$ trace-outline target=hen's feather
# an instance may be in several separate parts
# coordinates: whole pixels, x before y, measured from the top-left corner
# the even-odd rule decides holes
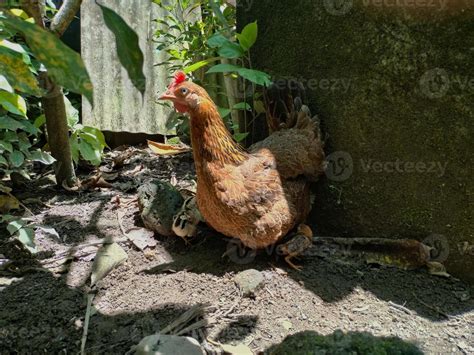
[[[189,90],[196,92],[201,96],[201,101],[190,110],[192,143],[198,181],[196,198],[200,212],[210,226],[227,236],[240,239],[246,246],[256,249],[276,243],[298,224],[303,222],[310,210],[310,182],[316,179],[323,171],[324,153],[317,119],[312,118],[301,97],[287,97],[275,89],[280,101],[279,106],[284,107],[286,111],[282,112],[272,109],[272,104],[266,105],[272,112],[268,113],[267,120],[273,133],[266,139],[252,146],[247,153],[231,137],[218,113],[215,105],[206,94],[201,93],[202,88],[187,82]]]

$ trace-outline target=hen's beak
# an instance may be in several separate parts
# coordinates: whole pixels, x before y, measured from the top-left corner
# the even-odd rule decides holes
[[[161,100],[170,100],[172,101],[176,99],[176,96],[169,90],[167,90],[167,91],[160,95],[158,99]]]

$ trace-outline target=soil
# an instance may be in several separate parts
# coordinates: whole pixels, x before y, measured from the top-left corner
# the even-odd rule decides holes
[[[178,237],[155,236],[157,244],[142,251],[129,242],[120,243],[129,258],[99,282],[95,290],[94,309],[89,326],[85,353],[124,353],[146,336],[156,333],[195,305],[206,305],[207,327],[187,333],[202,343],[245,344],[257,354],[281,342],[289,335],[305,331],[314,331],[322,335],[330,335],[339,330],[343,332],[366,332],[376,337],[394,336],[414,344],[424,353],[461,354],[474,353],[474,309],[473,288],[455,279],[430,275],[426,270],[406,271],[394,268],[370,265],[334,257],[307,256],[297,261],[305,268],[300,272],[290,269],[282,259],[264,250],[255,257],[246,255],[221,257],[232,241],[203,226],[195,240],[188,244]],[[159,178],[189,192],[195,188],[192,158],[189,153],[172,158],[159,157],[144,149],[112,151],[101,170],[112,171],[112,161],[119,162],[120,155],[133,153],[120,168],[113,168],[119,173],[109,188],[91,188],[82,192],[65,191],[54,186],[51,176],[43,172],[43,177],[25,185],[17,196],[23,201],[27,201],[35,222],[56,229],[57,237],[38,228],[36,235],[37,254],[31,258],[13,242],[6,243],[5,231],[0,237],[0,254],[14,263],[7,269],[0,269],[0,353],[79,353],[90,282],[90,272],[97,246],[90,246],[74,250],[76,246],[103,238],[124,239],[119,220],[125,230],[135,226],[142,226],[133,200],[136,196],[136,187],[153,178]],[[242,297],[233,280],[236,273],[250,268],[260,270],[265,278],[265,285],[252,297]],[[75,255],[67,264],[62,256]],[[86,170],[81,178],[94,173]]]

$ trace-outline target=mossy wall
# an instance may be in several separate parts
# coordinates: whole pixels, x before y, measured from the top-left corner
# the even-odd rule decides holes
[[[293,77],[303,82],[308,91],[308,99],[312,110],[319,114],[325,132],[328,136],[326,150],[330,160],[329,172],[317,188],[317,202],[310,222],[318,229],[317,234],[427,239],[445,248],[439,257],[453,274],[474,281],[473,181],[474,63],[474,6],[467,1],[422,0],[407,2],[405,7],[394,1],[378,0],[270,0],[242,1],[238,6],[239,26],[258,19],[260,36],[252,55],[254,67],[268,71],[276,77]]]

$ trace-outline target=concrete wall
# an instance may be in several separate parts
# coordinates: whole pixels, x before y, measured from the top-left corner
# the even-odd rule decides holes
[[[311,220],[319,234],[397,238],[407,237],[430,241],[444,249],[439,257],[453,274],[474,281],[473,176],[474,66],[474,24],[473,5],[467,1],[411,1],[402,6],[393,1],[381,0],[302,0],[296,1],[276,0],[240,1],[238,8],[239,26],[258,19],[260,34],[252,56],[254,66],[278,76],[288,76],[302,80],[308,90],[311,109],[319,113],[328,136],[327,147],[330,163],[328,175],[318,186],[318,199]]]

